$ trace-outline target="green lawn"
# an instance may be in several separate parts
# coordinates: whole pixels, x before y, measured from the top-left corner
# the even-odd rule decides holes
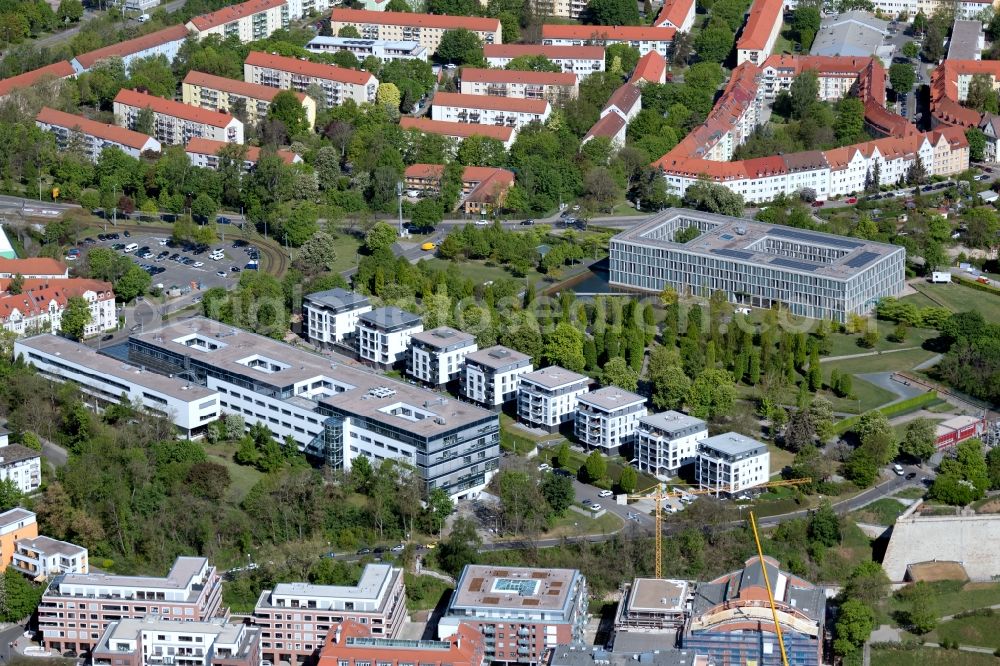
[[[780,448],[772,443],[768,443],[770,455],[770,468],[773,474],[780,473],[782,469],[793,462],[795,454],[789,451]]]
[[[794,41],[791,36],[792,31],[791,27],[780,31],[772,52],[774,54],[794,54]]]
[[[444,270],[454,265],[462,276],[480,283],[514,277],[505,269],[498,266],[486,266],[485,262],[479,261],[456,261],[452,262],[430,257],[426,260],[431,268],[439,270]],[[532,269],[527,278],[534,282],[540,280],[544,277]]]
[[[906,509],[906,505],[892,498],[884,498],[877,501],[849,514],[853,519],[859,522],[876,524],[881,525],[892,525],[895,521]]]
[[[833,368],[837,368],[842,372],[857,374],[910,370],[916,366],[934,356],[934,352],[921,349],[910,350],[851,359],[838,360],[822,363],[824,375],[828,377]]]
[[[903,342],[898,343],[887,340],[886,336],[892,333],[897,325],[892,322],[878,320],[876,324],[881,338],[872,349],[861,348],[857,343],[861,336],[856,334],[851,335],[840,333],[831,334],[831,348],[830,357],[850,355],[875,351],[898,350],[898,349],[922,345],[925,341],[937,337],[937,332],[931,329],[915,328],[910,328]]]
[[[862,379],[855,377],[852,381],[852,387],[855,397],[849,398],[841,398],[826,390],[822,390],[817,393],[830,401],[835,412],[859,414],[859,399],[861,412],[876,408],[896,399],[897,395]],[[798,388],[790,385],[779,392],[778,398],[783,405],[795,406],[798,394]],[[737,396],[741,399],[753,401],[757,399],[758,395],[755,387],[739,384],[737,388]],[[828,380],[830,371],[824,363],[824,374]]]
[[[980,311],[984,318],[991,321],[1000,321],[1000,296],[994,295],[955,283],[945,284],[934,284],[927,282],[915,282],[910,284],[927,299],[935,301],[955,312],[967,311],[975,309]]]
[[[336,254],[336,258],[331,272],[340,273],[356,266],[358,262],[358,258],[357,253],[363,242],[360,238],[350,234],[343,233],[335,238]]]
[[[996,614],[989,615],[979,615],[954,619],[939,625],[936,630],[927,636],[927,641],[941,643],[943,639],[956,641],[961,645],[968,645],[995,648],[1000,648],[1000,615]]]
[[[407,611],[430,610],[435,608],[443,596],[451,592],[453,588],[446,582],[436,577],[425,575],[420,576],[405,572],[404,579],[406,588],[407,606]]]
[[[235,450],[235,444],[221,444],[205,445],[206,452],[209,460],[220,463],[226,467],[231,477],[231,483],[228,491],[227,498],[232,504],[239,504],[250,490],[264,475],[254,468],[236,464],[233,460],[233,454]]]
[[[994,656],[987,654],[929,648],[919,648],[915,649],[871,649],[871,666],[967,666],[996,666],[997,660]]]
[[[599,534],[610,534],[616,532],[622,528],[623,520],[611,512],[607,512],[599,518],[595,519],[585,516],[575,511],[569,510],[564,516],[557,518],[549,530],[544,533],[545,538],[557,538]]]
[[[931,599],[936,615],[941,617],[979,608],[984,608],[1000,603],[1000,583],[964,583],[960,581],[939,581],[928,583],[932,589]],[[907,604],[893,596],[890,600],[890,606],[892,610],[906,610]],[[1000,631],[1000,616],[995,621]]]
[[[893,494],[894,497],[905,499],[921,499],[926,493],[924,489],[920,487],[907,487]]]

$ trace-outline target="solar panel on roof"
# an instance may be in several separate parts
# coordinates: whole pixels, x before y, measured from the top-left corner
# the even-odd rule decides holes
[[[767,233],[771,235],[789,238],[816,244],[851,249],[862,247],[863,243],[840,238],[815,234],[782,227],[771,227]]]
[[[853,268],[859,268],[869,263],[880,256],[877,252],[866,251],[851,259],[846,262],[846,266]]]
[[[768,262],[772,265],[776,265],[806,271],[814,271],[820,267],[820,265],[782,257],[778,257]]]
[[[750,259],[754,256],[753,253],[744,251],[714,248],[709,252],[719,255],[741,259],[745,260]]]

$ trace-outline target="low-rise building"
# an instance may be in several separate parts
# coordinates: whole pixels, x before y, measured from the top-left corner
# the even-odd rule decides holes
[[[418,117],[402,116],[400,120],[400,127],[405,130],[413,130],[429,134],[434,134],[444,136],[459,142],[471,136],[480,136],[500,141],[507,150],[512,146],[516,135],[514,128],[505,126],[494,126],[471,123],[435,121],[425,117]]]
[[[541,36],[543,45],[570,46],[596,45],[604,47],[614,44],[625,44],[637,49],[641,56],[653,49],[666,58],[670,53],[676,29],[669,27],[624,26],[573,25],[563,24],[543,24]]]
[[[536,665],[542,663],[545,652],[559,644],[583,644],[585,628],[589,619],[587,581],[577,569],[539,569],[470,564],[464,567],[438,626],[438,638],[445,639],[457,633],[465,623],[479,630],[485,638],[486,658],[493,663]]]
[[[554,433],[562,424],[574,420],[579,397],[588,391],[591,378],[558,366],[550,366],[539,370],[521,375],[518,390],[518,415],[520,420],[531,427],[539,427]]]
[[[565,72],[550,72],[476,68],[466,67],[461,70],[461,80],[460,93],[467,95],[486,95],[515,98],[546,100],[554,103],[563,100],[576,98],[578,94],[577,75]]]
[[[982,417],[969,415],[958,415],[936,424],[936,446],[940,449],[949,447],[971,438],[981,436],[986,430],[986,422]],[[0,449],[1,454],[4,449]]]
[[[985,47],[985,37],[983,23],[977,20],[964,20],[956,19],[953,25],[951,38],[949,44],[947,59],[952,60],[982,60],[982,51]]]
[[[770,470],[769,463],[770,454],[766,444],[738,433],[730,432],[701,440],[698,444],[698,454],[696,460],[696,477],[699,488],[712,491],[717,494],[732,495],[754,487],[769,481]]]
[[[588,448],[599,449],[606,455],[618,455],[621,445],[630,443],[641,419],[647,415],[646,398],[615,386],[608,386],[578,396],[575,424],[575,434],[577,439]]]
[[[134,90],[122,89],[114,99],[114,113],[117,124],[134,130],[139,114],[145,109],[151,109],[153,116],[154,137],[162,143],[173,145],[182,145],[192,138],[198,137],[238,144],[244,143],[244,124],[229,113],[211,111],[179,102],[158,97]]]
[[[666,0],[661,10],[653,24],[656,27],[672,27],[679,31],[690,32],[695,20],[696,11],[695,6],[695,0]]]
[[[697,444],[708,437],[707,424],[701,419],[670,410],[665,412],[645,416],[641,418],[636,433],[634,455],[639,470],[665,480],[675,476],[681,466],[694,462],[697,455]]]
[[[511,127],[516,131],[533,122],[545,123],[551,112],[551,107],[548,101],[540,99],[523,99],[455,93],[438,92],[434,97],[431,113],[432,121],[455,122]]]
[[[303,300],[303,334],[312,343],[327,347],[354,338],[360,316],[372,310],[371,302],[366,296],[340,288],[306,294]]]
[[[397,60],[420,60],[425,62],[429,60],[429,52],[427,48],[421,45],[416,41],[394,41],[328,36],[316,36],[304,47],[312,53],[334,53],[345,51],[352,53],[360,60],[370,57],[374,57],[386,62]]]
[[[19,275],[26,279],[42,278],[57,279],[69,279],[69,270],[67,265],[59,260],[46,257],[14,258],[0,257],[0,279],[6,279],[13,278]]]
[[[62,574],[54,577],[43,594],[38,610],[38,625],[44,647],[57,651],[90,652],[98,643],[111,623],[128,619],[137,619],[156,614],[162,619],[189,622],[203,622],[215,617],[227,617],[227,612],[221,607],[222,581],[215,568],[203,557],[178,557],[166,577],[112,575],[101,573],[77,574]]]
[[[866,11],[854,10],[835,16],[828,16],[823,19],[810,51],[813,56],[866,57],[873,56],[891,35],[888,28],[888,21],[876,18]]]
[[[521,376],[532,372],[533,368],[530,356],[504,346],[498,345],[467,354],[461,374],[461,392],[463,396],[490,409],[499,410],[505,403],[516,400]]]
[[[139,618],[124,619],[110,623],[91,653],[92,666],[157,666],[161,664],[174,664],[178,666],[260,666],[259,629],[240,623],[230,623],[220,617],[205,621],[182,621],[178,619],[163,619],[154,614]]]
[[[110,283],[83,278],[56,279],[42,278],[28,278],[23,280],[17,294],[11,291],[11,279],[0,278],[0,324],[5,329],[19,336],[51,331],[57,333],[61,330],[62,317],[71,298],[80,297],[87,302],[90,312],[90,321],[84,326],[83,337],[91,337],[117,328],[118,323],[115,305],[115,296]]]
[[[384,368],[391,367],[404,360],[410,344],[411,336],[424,330],[422,320],[417,316],[395,307],[383,307],[360,314],[357,325],[359,355],[362,360]]]
[[[502,206],[508,192],[514,183],[514,173],[509,170],[491,167],[468,166],[464,168],[462,178],[462,195],[456,207],[469,215],[485,214],[494,209]],[[407,190],[425,194],[439,194],[441,185],[445,165],[435,164],[413,164],[404,170],[404,182]]]
[[[92,161],[96,162],[105,148],[116,147],[132,157],[137,158],[144,152],[160,152],[161,148],[160,142],[145,134],[114,125],[106,124],[46,107],[43,107],[36,116],[36,125],[40,128],[55,134],[57,146],[61,152],[80,150]]]
[[[216,170],[225,162],[227,153],[231,160],[242,158],[242,163],[243,170],[248,172],[255,168],[261,157],[263,149],[257,146],[242,144],[234,144],[197,137],[189,140],[185,147],[185,152],[192,166]],[[302,157],[288,149],[280,148],[273,153],[289,165],[303,162]]]
[[[650,51],[638,61],[629,79],[628,83],[639,86],[649,83],[664,84],[667,79],[667,64],[665,58],[656,51]]]
[[[271,36],[275,31],[289,27],[291,18],[288,3],[284,0],[249,0],[245,2],[227,6],[212,12],[196,16],[187,22],[186,27],[200,40],[210,35],[216,35],[224,39],[235,37],[242,43],[265,39]]]
[[[355,28],[363,39],[372,39],[386,41],[416,41],[426,48],[432,56],[437,50],[443,35],[447,30],[463,29],[472,30],[483,44],[502,44],[502,35],[500,21],[495,18],[441,15],[405,12],[371,11],[342,8],[335,8],[331,15],[331,30],[333,34],[339,34],[342,28],[350,26]]]
[[[177,56],[180,47],[188,36],[188,29],[183,25],[175,25],[136,38],[120,42],[78,55],[70,61],[75,73],[79,74],[88,71],[98,63],[113,58],[121,58],[127,73],[134,59],[162,56],[171,64]]]
[[[44,536],[19,538],[16,542],[14,554],[10,566],[21,573],[37,581],[42,581],[61,574],[89,574],[89,563],[88,550],[78,545]]]
[[[10,444],[9,439],[9,433],[5,429],[0,436],[0,481],[12,481],[23,494],[31,493],[40,486],[41,478],[41,452],[19,444]]]
[[[465,357],[479,348],[474,336],[447,326],[443,326],[434,329],[413,333],[410,339],[410,348],[407,354],[407,374],[420,381],[436,387],[441,387],[459,379]]]
[[[314,662],[315,655],[338,623],[356,622],[368,628],[371,637],[391,639],[398,635],[406,616],[406,601],[402,570],[383,564],[367,564],[356,586],[315,585],[306,583],[283,583],[261,593],[253,613],[252,624],[260,628],[261,658],[275,664],[283,661],[293,665]],[[297,625],[294,629],[287,624],[290,619]]]
[[[673,646],[676,631],[683,627],[695,594],[694,587],[682,580],[646,578],[637,578],[625,585],[616,612],[614,625],[615,635],[614,641],[617,653],[619,645],[619,635],[636,633],[645,635],[652,634],[663,634],[666,646]]]
[[[17,507],[0,513],[0,568],[5,569],[11,565],[17,550],[17,543],[22,540],[38,538],[38,528],[36,518],[36,514],[23,508]]]
[[[375,76],[368,72],[314,62],[262,52],[252,51],[248,55],[244,65],[244,75],[245,81],[267,86],[306,93],[311,86],[317,86],[325,92],[325,100],[320,100],[328,107],[339,106],[349,99],[360,105],[369,102],[374,102],[379,83]]]
[[[401,666],[418,663],[422,666],[483,666],[485,659],[484,637],[469,625],[463,624],[446,640],[418,640],[385,638],[373,636],[369,628],[355,621],[348,620],[337,624],[330,630],[319,655],[318,666],[364,666],[372,664],[383,666]]]
[[[736,43],[737,57],[737,66],[749,61],[756,65],[762,64],[765,58],[772,53],[776,41],[781,29],[783,16],[784,0],[755,0],[750,8],[748,17],[741,34]]]
[[[185,77],[182,83],[182,101],[186,104],[214,111],[233,113],[236,107],[241,106],[246,117],[246,122],[255,125],[266,119],[273,99],[281,90],[281,88],[245,82],[191,70]],[[304,109],[310,129],[314,126],[316,114],[316,102],[303,92],[294,91]]]
[[[613,146],[620,148],[625,144],[627,125],[641,110],[641,91],[639,87],[631,82],[627,82],[614,91],[602,111],[599,120],[595,123],[582,140],[582,144],[599,137],[608,138]]]
[[[489,68],[505,68],[515,58],[527,56],[542,56],[561,67],[563,72],[575,74],[580,81],[591,74],[605,70],[604,46],[560,46],[536,44],[492,44],[482,47]]]

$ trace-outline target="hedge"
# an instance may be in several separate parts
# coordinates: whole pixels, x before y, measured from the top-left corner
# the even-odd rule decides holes
[[[997,289],[989,285],[981,283],[977,281],[965,279],[965,278],[953,275],[952,280],[960,285],[995,295],[1000,295],[1000,290]]]
[[[914,397],[890,404],[878,409],[882,413],[889,418],[916,410],[938,400],[937,390],[932,390],[928,392]],[[850,417],[839,422],[834,425],[834,431],[838,434],[842,434],[848,431],[859,422],[861,415]]]

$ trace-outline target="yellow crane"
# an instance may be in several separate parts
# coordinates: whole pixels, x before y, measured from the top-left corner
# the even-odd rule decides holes
[[[654,523],[655,543],[655,578],[662,579],[662,527],[661,523],[662,517],[662,501],[666,499],[680,497],[687,495],[702,495],[718,493],[720,489],[673,490],[664,490],[664,484],[660,483],[637,494],[627,495],[628,499],[636,500],[647,499],[653,499],[655,503]],[[752,489],[800,485],[811,482],[811,478],[799,478],[801,479],[782,480],[764,483],[753,487]],[[655,494],[649,494],[655,488]]]
[[[783,640],[783,635],[778,618],[771,584],[765,563],[755,517],[752,511],[750,513],[750,523],[754,537],[767,593],[770,607],[781,654],[783,666],[789,666],[785,646]]]

